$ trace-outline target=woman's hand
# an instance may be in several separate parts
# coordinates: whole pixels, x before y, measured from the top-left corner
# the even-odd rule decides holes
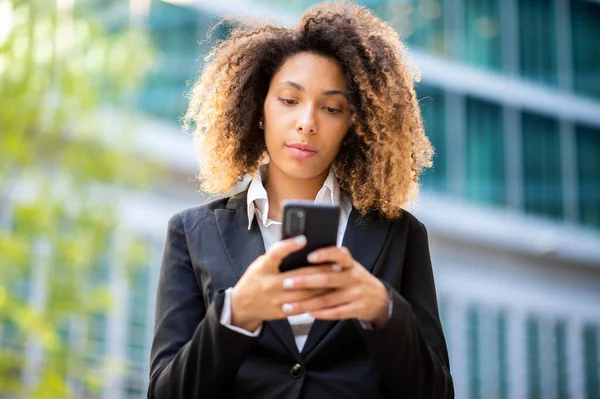
[[[327,247],[313,252],[308,259],[310,263],[328,263],[333,264],[320,273],[300,274],[293,276],[286,276],[282,283],[288,292],[302,292],[315,289],[324,290],[322,294],[311,298],[288,302],[284,307],[288,311],[287,315],[309,312],[317,319],[344,319],[355,318],[371,322],[376,328],[382,325],[387,321],[390,298],[385,285],[355,260],[347,248]]]
[[[313,289],[298,289],[291,291],[284,289],[283,279],[303,275],[321,273],[331,270],[331,266],[309,266],[283,273],[279,271],[280,262],[288,255],[300,249],[306,245],[306,238],[302,235],[277,242],[265,254],[260,256],[249,266],[232,291],[231,300],[231,324],[249,331],[254,331],[263,321],[285,318],[290,315],[282,310],[287,308],[284,304],[298,302],[317,295],[323,294],[325,290]]]

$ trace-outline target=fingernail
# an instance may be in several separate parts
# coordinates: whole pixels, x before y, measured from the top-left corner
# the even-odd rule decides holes
[[[342,270],[342,269],[341,265],[337,264],[333,264],[332,267],[333,271],[338,272]]]
[[[285,313],[290,313],[294,307],[290,304],[287,303],[282,305],[282,311]]]
[[[312,262],[317,260],[318,256],[316,253],[312,253],[308,255],[307,258],[308,261]]]
[[[306,237],[304,235],[300,235],[295,238],[295,242],[298,244],[302,244],[306,242]]]
[[[283,288],[292,288],[294,284],[294,282],[292,278],[287,278],[283,280]]]

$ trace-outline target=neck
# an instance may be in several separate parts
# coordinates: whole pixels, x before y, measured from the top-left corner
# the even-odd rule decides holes
[[[268,177],[266,182],[264,182],[264,186],[267,193],[269,205],[269,219],[276,221],[281,221],[281,210],[282,212],[281,202],[288,199],[307,200],[314,200],[325,181],[329,172],[328,168],[321,174],[310,179],[298,179],[285,174],[270,162],[268,165]]]

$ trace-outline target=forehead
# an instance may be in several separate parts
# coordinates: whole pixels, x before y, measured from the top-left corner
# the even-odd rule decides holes
[[[327,90],[332,89],[346,89],[346,81],[344,73],[339,63],[332,58],[312,53],[303,52],[295,55],[287,59],[273,77],[272,84],[277,84],[284,81],[292,81],[301,85],[310,90],[311,88]]]

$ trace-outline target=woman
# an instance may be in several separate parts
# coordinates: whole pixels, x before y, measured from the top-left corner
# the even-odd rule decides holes
[[[320,4],[306,11],[296,29],[265,26],[256,29],[240,28],[214,49],[199,80],[194,85],[185,122],[194,129],[203,161],[201,176],[206,192],[227,193],[247,174],[254,176],[248,188],[240,193],[182,211],[170,219],[158,288],[154,339],[152,344],[149,398],[450,398],[454,396],[447,352],[439,318],[425,226],[403,208],[417,184],[419,172],[431,165],[432,149],[424,132],[411,76],[406,67],[405,50],[393,29],[362,7],[351,4]],[[281,200],[294,198],[341,204],[338,246],[315,251],[309,262],[321,264],[283,273],[278,270],[281,259],[306,244],[303,236],[280,241]]]

